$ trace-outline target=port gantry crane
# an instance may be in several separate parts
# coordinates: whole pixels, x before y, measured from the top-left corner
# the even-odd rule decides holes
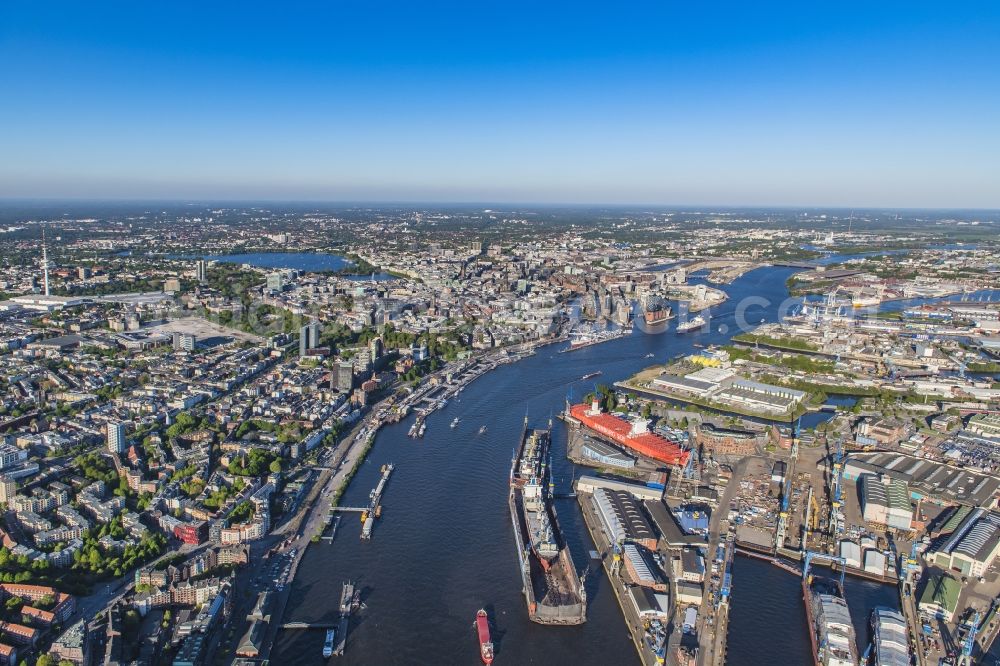
[[[968,632],[963,642],[961,652],[956,666],[970,666],[973,662],[972,658],[975,647],[975,640],[980,629],[980,625],[982,618],[981,614],[977,609],[974,614],[971,620]]]
[[[831,506],[830,523],[830,533],[835,543],[843,529],[844,517],[841,509],[842,503],[842,480],[844,461],[843,446],[841,438],[837,436],[836,441],[837,447],[835,455],[833,459],[833,490]]]
[[[842,557],[828,554],[810,551],[806,550],[804,554],[803,580],[809,582],[809,576],[810,568],[814,559],[819,559],[829,562],[832,569],[834,564],[839,564],[838,570],[833,569],[839,573],[839,582],[842,590],[844,584],[846,572],[846,559]]]
[[[798,455],[800,417],[794,424],[792,435],[792,440],[791,459],[787,469],[782,491],[781,506],[775,536],[775,549],[784,547],[785,538],[787,529],[791,483],[794,465]]]

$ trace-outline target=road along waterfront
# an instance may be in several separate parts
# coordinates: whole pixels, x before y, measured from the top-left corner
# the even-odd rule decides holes
[[[341,502],[353,506],[363,505],[385,462],[397,465],[383,501],[383,517],[373,541],[360,541],[360,523],[345,515],[333,544],[323,541],[308,548],[298,569],[283,621],[331,621],[337,616],[340,585],[346,578],[359,582],[365,607],[354,617],[343,664],[475,663],[479,655],[472,621],[477,608],[485,608],[493,621],[497,663],[638,664],[639,660],[609,581],[587,554],[593,547],[575,500],[556,500],[558,514],[578,571],[592,566],[587,583],[588,622],[576,627],[543,627],[530,622],[525,611],[507,506],[508,474],[526,411],[532,424],[541,427],[564,407],[568,392],[579,399],[595,382],[620,380],[651,364],[695,349],[694,344],[724,343],[737,331],[736,312],[742,300],[757,297],[744,316],[749,322],[776,321],[786,294],[785,281],[795,269],[766,267],[746,274],[724,288],[731,298],[712,311],[711,329],[676,336],[671,328],[661,336],[640,333],[568,354],[557,354],[558,346],[542,347],[535,356],[496,369],[452,398],[447,406],[428,417],[426,435],[420,440],[405,436],[414,416],[384,427]],[[767,652],[770,663],[806,663],[789,655],[809,654],[808,632],[791,628],[804,621],[799,580],[767,563],[754,563],[789,582],[789,594],[770,587],[762,600],[754,580],[740,578],[746,562],[738,557],[726,663],[758,664],[744,655]],[[271,656],[274,663],[322,663],[323,631],[281,632]],[[553,425],[553,467],[557,492],[569,492],[577,469],[565,457],[566,429],[557,419]],[[744,629],[768,614],[774,622],[763,631]],[[775,645],[773,633],[788,635],[788,646]],[[581,376],[601,370],[601,379],[581,381]],[[848,598],[854,608],[855,599],[849,582]],[[455,429],[448,426],[455,416],[461,418]]]

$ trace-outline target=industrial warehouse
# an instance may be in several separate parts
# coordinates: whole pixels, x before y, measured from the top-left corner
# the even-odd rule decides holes
[[[592,501],[607,533],[616,541],[627,541],[639,544],[651,550],[656,550],[658,540],[653,528],[643,512],[641,502],[631,494],[624,491],[602,488],[594,491]]]
[[[858,481],[861,489],[861,503],[864,520],[867,522],[886,526],[890,528],[907,531],[911,529],[913,514],[906,484],[900,480],[877,476],[872,474],[863,474]]]
[[[981,577],[1000,552],[1000,513],[979,508],[967,512],[964,518],[951,535],[928,555],[938,566],[960,572],[964,576]]]
[[[953,467],[941,462],[919,458],[908,454],[896,452],[851,452],[843,468],[843,478],[848,481],[856,481],[865,473],[899,480],[907,484],[912,499],[922,499],[944,504],[956,503],[991,508],[996,506],[996,494],[1000,484],[1000,479]]]

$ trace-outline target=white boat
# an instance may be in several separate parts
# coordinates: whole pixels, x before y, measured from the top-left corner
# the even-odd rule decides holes
[[[486,425],[482,425],[478,432],[479,432],[480,435],[485,433],[487,431],[487,427]]]
[[[459,421],[459,417],[455,417],[451,423],[449,427],[454,428],[458,425]]]
[[[701,315],[697,315],[686,321],[678,323],[676,330],[679,334],[685,332],[704,326],[706,324],[706,320]]]
[[[335,629],[328,629],[326,632],[326,636],[323,649],[323,657],[328,658],[332,656],[333,650],[333,644],[335,633]]]

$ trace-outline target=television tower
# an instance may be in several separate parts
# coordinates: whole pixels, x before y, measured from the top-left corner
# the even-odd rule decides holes
[[[49,279],[49,267],[47,257],[47,252],[45,238],[45,230],[43,226],[42,231],[42,261],[44,285],[44,294],[46,297],[50,296]]]

